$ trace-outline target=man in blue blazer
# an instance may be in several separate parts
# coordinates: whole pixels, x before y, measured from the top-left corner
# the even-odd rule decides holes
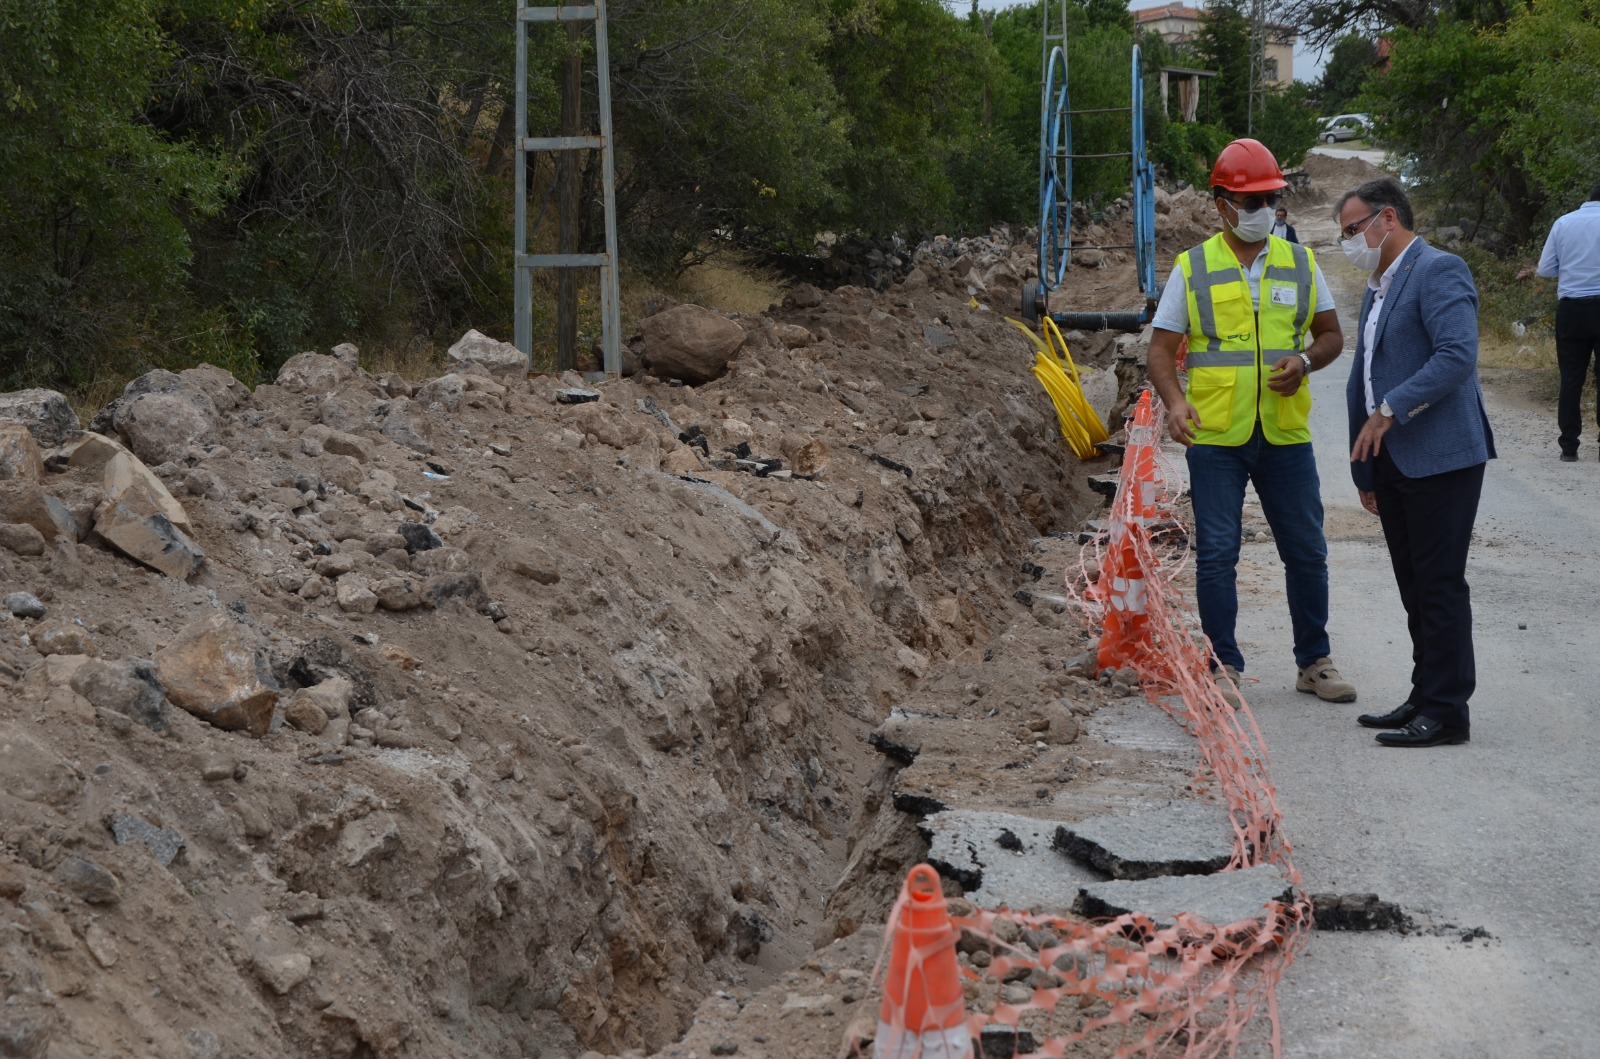
[[[1466,562],[1487,460],[1496,455],[1477,375],[1477,291],[1467,263],[1415,236],[1411,205],[1398,181],[1387,178],[1366,182],[1341,198],[1336,209],[1344,253],[1356,266],[1370,271],[1347,393],[1353,477],[1364,507],[1381,519],[1413,647],[1412,690],[1405,703],[1386,714],[1359,716],[1360,725],[1383,729],[1376,741],[1387,746],[1427,747],[1468,742],[1470,734],[1469,700],[1476,686]]]

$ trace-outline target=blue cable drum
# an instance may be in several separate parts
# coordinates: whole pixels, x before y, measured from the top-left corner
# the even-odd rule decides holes
[[[1154,189],[1154,167],[1147,155],[1144,121],[1144,99],[1141,54],[1140,48],[1136,44],[1132,50],[1131,82],[1132,86],[1131,111],[1132,137],[1132,197],[1136,267],[1141,291],[1148,297],[1156,297],[1156,260]]]
[[[1070,229],[1072,194],[1071,158],[1071,131],[1068,110],[1067,57],[1064,49],[1057,46],[1049,55],[1046,65],[1041,121],[1039,197],[1040,205],[1039,238],[1039,286],[1041,296],[1060,287],[1066,273],[1071,252]]]

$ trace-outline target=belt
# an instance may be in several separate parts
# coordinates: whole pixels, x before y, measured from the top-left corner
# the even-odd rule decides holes
[[[1562,297],[1558,299],[1559,301],[1584,303],[1593,302],[1600,302],[1600,295],[1589,295],[1591,296],[1573,297]]]

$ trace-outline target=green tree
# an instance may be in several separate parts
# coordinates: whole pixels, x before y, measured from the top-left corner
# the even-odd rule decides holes
[[[849,147],[838,167],[842,186],[841,223],[877,234],[900,229],[913,235],[952,221],[957,214],[952,168],[976,140],[981,122],[981,104],[992,51],[973,24],[953,16],[938,0],[831,0],[833,34],[824,59],[849,115]]]
[[[1263,109],[1256,122],[1255,137],[1268,147],[1284,170],[1298,167],[1316,142],[1319,125],[1318,110],[1311,97],[1312,87],[1304,82],[1295,82],[1287,87],[1274,86],[1265,94]]]
[[[1526,171],[1526,155],[1509,135],[1519,110],[1533,104],[1525,95],[1531,74],[1505,45],[1501,33],[1451,19],[1423,31],[1396,30],[1389,71],[1370,80],[1361,100],[1364,108],[1378,117],[1378,134],[1395,150],[1413,157],[1429,198],[1470,211],[1477,220],[1503,229],[1515,241],[1526,237],[1544,202]]]
[[[159,22],[162,5],[152,0],[0,0],[0,108],[5,124],[0,136],[0,168],[8,184],[0,199],[0,390],[34,379],[66,386],[85,385],[97,370],[93,357],[135,349],[165,308],[182,297],[185,267],[192,256],[184,220],[216,211],[226,193],[232,171],[220,155],[201,146],[171,139],[142,119],[150,85],[174,58]]]
[[[1209,80],[1200,118],[1242,136],[1249,125],[1250,60],[1251,49],[1249,20],[1242,0],[1217,0],[1205,8],[1193,50],[1200,66],[1217,74]]]
[[[713,232],[736,233],[741,242],[781,246],[809,240],[833,212],[839,193],[832,176],[844,149],[847,121],[837,93],[819,57],[829,38],[818,3],[784,3],[774,0],[631,2],[615,4],[612,39],[615,122],[618,141],[618,206],[626,248],[635,261],[650,269],[671,270],[706,249]],[[598,243],[599,216],[591,216],[589,243]]]
[[[1517,87],[1519,100],[1508,116],[1502,145],[1520,161],[1531,182],[1558,212],[1587,197],[1588,190],[1600,180],[1600,72],[1600,24],[1591,5],[1570,0],[1545,0],[1522,11],[1507,24],[1503,40],[1512,66],[1523,74]]]
[[[1377,48],[1369,37],[1358,33],[1349,33],[1339,38],[1334,44],[1324,69],[1318,92],[1318,101],[1324,114],[1331,115],[1347,111],[1358,97],[1378,64]]]

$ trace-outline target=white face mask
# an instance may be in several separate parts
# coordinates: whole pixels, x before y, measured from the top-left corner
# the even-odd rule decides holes
[[[1237,210],[1237,223],[1232,226],[1233,233],[1244,243],[1254,243],[1265,239],[1270,232],[1274,219],[1274,210],[1270,207],[1263,207],[1256,210]]]
[[[1367,245],[1365,230],[1347,239],[1341,241],[1341,247],[1348,260],[1357,268],[1370,272],[1376,270],[1381,258],[1382,246],[1390,233],[1386,233],[1377,247]]]

